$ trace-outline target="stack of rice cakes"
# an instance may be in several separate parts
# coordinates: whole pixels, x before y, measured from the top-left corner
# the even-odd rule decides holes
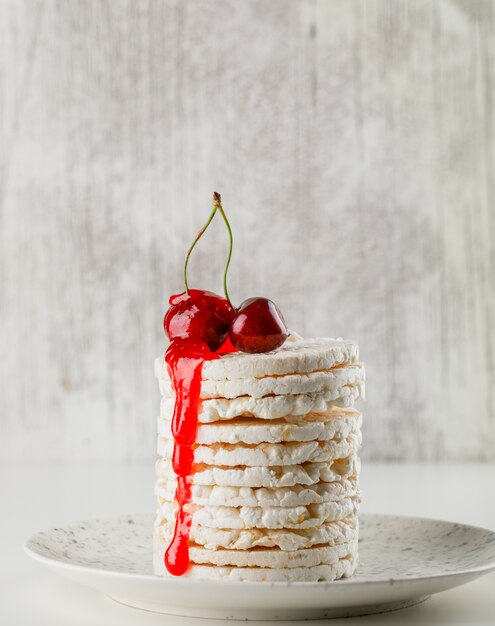
[[[360,449],[362,416],[353,405],[364,396],[364,368],[358,361],[358,345],[352,341],[318,338],[289,340],[277,351],[257,355],[234,353],[204,364],[192,480],[192,520],[189,552],[191,564],[186,576],[197,579],[256,581],[329,581],[352,575],[357,565]],[[174,500],[176,478],[171,466],[173,443],[171,424],[175,398],[163,359],[157,359],[156,370],[163,396],[158,424],[158,451],[156,492],[158,503],[154,540],[154,569],[157,574],[167,575],[162,557],[173,535],[177,505]]]

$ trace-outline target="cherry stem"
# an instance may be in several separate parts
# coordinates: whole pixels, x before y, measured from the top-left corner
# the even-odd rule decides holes
[[[227,300],[232,309],[235,310],[230,299],[227,286],[227,276],[230,263],[232,255],[233,247],[233,236],[229,221],[222,206],[220,193],[214,192],[213,195],[213,206],[220,211],[221,214],[227,228],[229,236],[229,251],[224,272],[223,287],[224,285],[224,293]]]
[[[214,192],[213,197],[213,209],[206,223],[198,232],[187,253],[184,266],[184,281],[186,294],[189,295],[189,287],[187,279],[187,268],[190,256],[194,248],[210,224],[218,210],[221,214],[227,228],[229,235],[229,251],[224,273],[224,290],[225,296],[230,306],[234,309],[234,308],[230,299],[227,287],[227,274],[231,259],[233,247],[233,237],[231,227],[221,203],[221,197],[219,193]]]

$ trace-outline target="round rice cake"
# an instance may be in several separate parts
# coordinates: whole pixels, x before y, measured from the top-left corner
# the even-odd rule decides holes
[[[232,419],[238,417],[252,417],[267,420],[286,418],[290,416],[301,416],[310,413],[325,413],[334,408],[345,408],[352,407],[359,400],[364,398],[364,384],[356,384],[341,387],[331,391],[291,395],[267,396],[260,398],[256,398],[249,396],[242,396],[231,399],[219,398],[203,399],[198,408],[198,420],[200,424]],[[167,395],[162,396],[161,403],[160,415],[167,417],[172,415],[175,402],[175,397],[168,388]]]
[[[315,545],[334,545],[357,541],[359,528],[358,518],[354,515],[339,521],[327,522],[316,527],[296,530],[292,529],[221,529],[204,527],[195,524],[191,526],[189,539],[196,544],[212,550],[223,548],[231,550],[245,550],[256,547],[271,548],[279,548],[286,551],[297,550]],[[166,545],[172,540],[175,523],[165,521],[159,515],[156,522],[156,531]]]
[[[236,352],[224,355],[218,359],[207,361],[203,364],[202,376],[204,380],[228,380],[242,378],[259,378],[267,376],[278,376],[293,373],[305,373],[332,368],[336,366],[355,363],[359,357],[358,343],[348,340],[322,337],[318,338],[288,340],[278,349],[270,352],[258,354],[249,354]],[[156,360],[155,369],[158,378],[161,374],[165,366],[163,357]]]
[[[346,479],[336,482],[324,482],[308,486],[297,485],[292,487],[268,488],[235,487],[191,485],[191,504],[204,506],[257,507],[286,507],[303,506],[327,502],[333,502],[356,495],[358,488],[356,479]],[[173,501],[177,484],[175,477],[167,480],[159,479],[155,486],[155,494],[165,500]]]
[[[316,440],[321,441],[346,438],[362,426],[362,415],[354,409],[334,409],[323,414],[312,413],[301,416],[291,416],[271,421],[244,417],[238,417],[226,422],[222,421],[209,424],[200,424],[197,429],[195,443],[201,445],[210,445],[216,443],[236,444],[280,443],[294,441],[300,442]],[[158,433],[166,439],[172,439],[171,419],[158,418],[157,425]]]
[[[277,444],[263,443],[251,446],[247,444],[213,444],[209,446],[200,445],[194,448],[194,463],[212,466],[228,467],[249,466],[271,466],[298,465],[310,462],[328,462],[334,459],[350,456],[360,448],[362,436],[359,429],[342,440],[298,442],[289,442]],[[174,447],[173,440],[158,437],[157,451],[159,456],[168,459],[172,458]]]
[[[246,550],[230,550],[224,549],[210,550],[202,546],[190,545],[189,550],[190,561],[195,564],[208,564],[218,566],[255,567],[279,569],[302,567],[312,567],[322,564],[334,564],[340,559],[357,552],[357,543],[345,543],[332,546],[315,546],[292,551],[286,551],[275,548],[254,548]]]
[[[312,485],[321,482],[333,482],[356,476],[360,473],[360,460],[356,453],[327,462],[307,463],[301,465],[246,467],[219,467],[197,464],[194,468],[194,473],[190,476],[190,480],[193,485],[198,485],[246,487],[265,487],[269,488],[288,487],[296,485]],[[174,476],[170,459],[159,458],[156,463],[156,476],[166,479]]]
[[[355,496],[344,498],[339,501],[291,507],[240,507],[218,506],[199,506],[191,504],[185,505],[186,510],[192,511],[192,524],[213,528],[236,529],[264,528],[271,529],[283,528],[290,529],[304,529],[318,526],[325,522],[340,520],[356,514],[359,508],[360,494]],[[174,521],[177,508],[177,502],[158,498],[159,515],[169,522]]]
[[[265,376],[261,378],[244,378],[220,380],[202,379],[200,395],[200,399],[219,398],[233,399],[242,396],[250,396],[254,398],[260,398],[270,395],[297,395],[311,393],[335,392],[345,386],[362,385],[365,381],[364,367],[359,362],[351,365],[337,367],[333,369],[313,371],[306,373],[295,373],[273,376]],[[172,396],[174,393],[168,373],[164,372],[163,377],[160,378],[160,389],[162,394]]]
[[[209,564],[199,565],[192,562],[184,577],[189,579],[230,581],[243,582],[305,582],[330,581],[352,576],[357,566],[358,560],[357,549],[354,553],[350,553],[333,564],[322,564],[310,567],[293,567],[276,569],[268,567],[250,567],[218,566]],[[164,564],[164,554],[168,545],[155,534],[154,540],[153,559],[154,571],[156,575],[169,576]]]
[[[304,567],[280,569],[260,568],[221,567],[210,565],[192,565],[185,576],[190,579],[241,582],[328,582],[350,577],[354,574],[358,561],[357,556],[348,556],[331,565],[324,564],[312,567]]]

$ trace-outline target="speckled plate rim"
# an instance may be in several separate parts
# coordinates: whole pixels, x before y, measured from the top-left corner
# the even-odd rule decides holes
[[[27,554],[54,572],[106,595],[117,602],[134,608],[168,614],[200,618],[255,620],[276,620],[315,619],[364,615],[402,609],[418,604],[432,595],[464,584],[495,569],[495,533],[480,527],[418,517],[371,514],[361,514],[363,569],[353,578],[329,582],[264,582],[212,581],[155,576],[148,567],[147,530],[152,524],[152,516],[138,515],[76,523],[35,534],[24,547]],[[98,555],[102,539],[108,531],[115,533],[109,557],[99,561],[99,565],[70,562],[78,558],[84,560],[85,541],[95,543]],[[430,545],[418,540],[418,552],[411,547],[414,538],[423,537],[422,524],[436,530],[431,537],[438,549],[437,558],[430,559]],[[133,539],[125,533],[129,527],[135,528],[134,537],[139,542],[137,552],[131,543],[131,559],[122,561],[120,547]],[[76,539],[78,530],[82,535],[76,543],[83,547],[79,557],[68,549],[67,538]],[[454,560],[442,558],[441,547],[454,554]],[[452,535],[452,545],[437,543]],[[94,547],[87,546],[88,559],[92,557]],[[469,539],[464,552],[463,533]],[[422,576],[422,566],[432,569]],[[446,534],[436,534],[443,525]],[[412,550],[413,559],[405,557]],[[149,553],[151,558],[151,531]],[[392,577],[393,572],[402,574]]]
[[[226,581],[212,581],[182,578],[173,578],[163,577],[151,574],[142,574],[99,568],[88,565],[70,563],[60,559],[48,557],[39,553],[33,545],[36,540],[45,533],[52,531],[54,527],[39,532],[30,537],[23,546],[24,552],[33,559],[51,568],[61,568],[84,572],[90,572],[96,575],[116,577],[127,579],[138,579],[144,581],[155,581],[159,580],[188,586],[197,585],[203,586],[207,584],[214,587],[226,585],[245,588],[250,587],[258,588],[277,587],[322,587],[349,585],[380,585],[401,582],[412,583],[416,581],[426,582],[436,580],[440,578],[451,578],[460,576],[481,575],[495,570],[495,560],[471,567],[429,575],[416,575],[412,577],[393,577],[387,576],[371,580],[353,577],[334,581],[306,582],[248,582]],[[441,519],[389,514],[369,513],[361,513],[359,518],[380,518],[409,521],[436,523],[450,525],[468,530],[486,533],[493,536],[495,542],[495,532],[483,527]],[[87,524],[98,521],[107,521],[107,519],[97,519],[68,523],[67,527],[82,523]],[[111,519],[141,518],[144,514],[135,514]]]

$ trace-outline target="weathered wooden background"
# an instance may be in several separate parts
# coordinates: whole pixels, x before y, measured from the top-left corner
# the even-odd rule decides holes
[[[369,378],[363,457],[377,459],[495,459],[495,3],[490,0],[415,1],[332,0],[78,1],[0,1],[0,381],[0,457],[35,459],[153,459],[158,394],[153,376],[153,359],[165,346],[161,325],[168,294],[180,289],[184,250],[208,213],[212,190],[221,191],[235,231],[236,241],[230,283],[235,300],[263,294],[279,302],[292,328],[305,335],[347,336],[359,339]],[[191,262],[191,284],[219,290],[228,239],[218,221]]]

